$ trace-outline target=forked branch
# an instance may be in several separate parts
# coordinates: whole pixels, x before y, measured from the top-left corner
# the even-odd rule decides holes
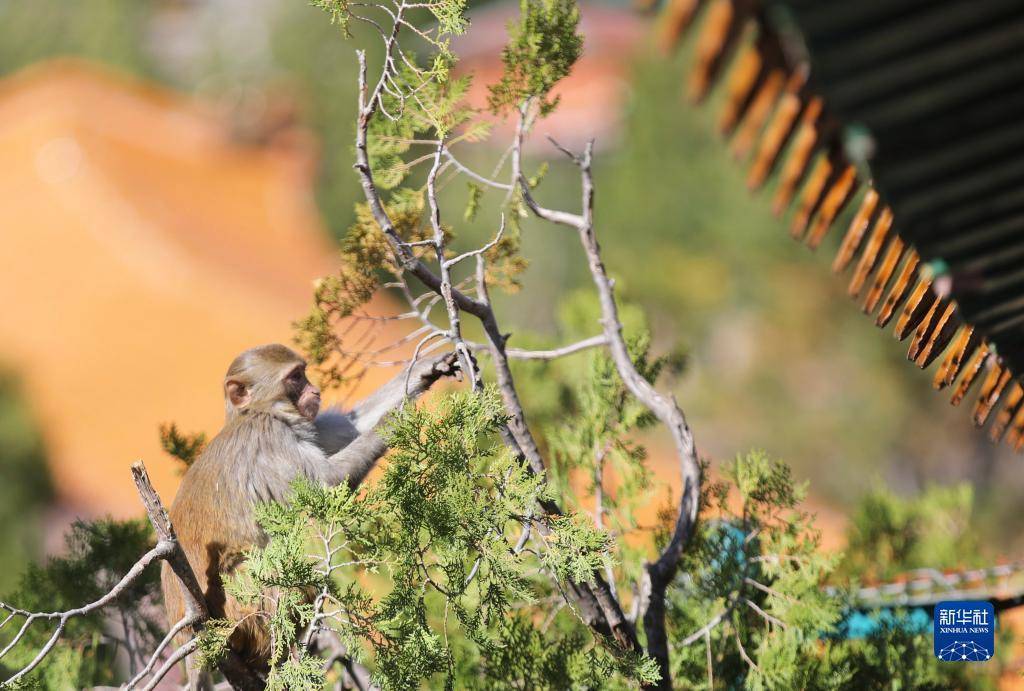
[[[443,255],[437,255],[442,271],[440,276],[415,255],[397,231],[385,208],[371,168],[367,141],[370,122],[380,108],[382,78],[371,92],[368,88],[366,54],[359,50],[359,103],[356,133],[356,168],[370,212],[388,241],[397,264],[429,290],[441,296],[449,310],[450,322],[457,326],[459,311],[471,314],[479,320],[487,337],[487,346],[495,369],[497,384],[510,419],[500,430],[503,440],[516,456],[525,460],[533,473],[542,474],[546,472],[546,466],[536,441],[529,429],[512,375],[506,350],[507,335],[502,333],[484,287],[476,299],[455,288],[445,270]],[[595,571],[592,582],[569,583],[585,622],[599,634],[611,637],[621,649],[637,652],[643,652],[634,629],[623,613],[621,605],[600,573]],[[549,516],[560,516],[564,512],[554,500],[544,499],[540,501],[541,509]],[[431,194],[431,224],[439,223],[436,201]],[[439,141],[435,162],[435,170],[443,159],[444,143]],[[435,224],[435,248],[442,246],[443,237],[439,240]],[[456,332],[456,346],[460,345],[461,333]],[[385,42],[385,54],[394,42]],[[476,255],[478,262],[483,261],[481,253]],[[385,58],[384,73],[389,69]]]
[[[512,165],[518,176],[518,182],[528,207],[540,218],[574,228],[579,236],[599,298],[602,330],[618,373],[628,390],[659,419],[671,434],[677,453],[682,484],[682,493],[676,519],[670,540],[656,560],[645,565],[645,573],[640,605],[649,654],[658,662],[661,673],[659,688],[671,689],[668,641],[665,622],[665,598],[667,589],[676,574],[684,548],[695,528],[700,501],[701,469],[692,433],[681,408],[672,396],[659,393],[638,371],[629,355],[614,293],[614,282],[608,275],[602,259],[594,223],[594,187],[592,171],[593,141],[588,142],[583,155],[576,155],[555,143],[558,148],[569,156],[581,170],[582,210],[579,215],[542,208],[530,196],[528,183],[522,173],[520,158],[523,138],[528,126],[528,104],[521,109],[514,148]]]
[[[0,602],[0,609],[9,612],[4,624],[16,617],[25,618],[21,628],[0,654],[0,658],[6,655],[22,640],[33,623],[40,621],[56,621],[55,629],[34,658],[0,685],[11,686],[28,676],[56,646],[71,619],[92,614],[112,604],[137,581],[154,561],[167,561],[176,577],[186,606],[185,618],[175,624],[152,654],[147,664],[124,688],[154,689],[173,666],[197,650],[197,637],[209,616],[203,593],[179,542],[164,506],[152,485],[143,463],[139,461],[131,466],[132,475],[149,520],[157,536],[157,544],[136,562],[113,588],[97,600],[81,607],[61,612],[29,612]],[[263,680],[235,655],[230,653],[220,664],[221,671],[233,688],[245,691],[256,691],[265,687]],[[176,635],[187,629],[192,633],[189,640],[172,653],[154,673],[154,668]]]

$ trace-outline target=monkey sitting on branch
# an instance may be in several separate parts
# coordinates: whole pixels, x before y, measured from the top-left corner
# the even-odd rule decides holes
[[[460,373],[456,353],[416,362],[349,412],[328,411],[320,415],[320,390],[306,379],[306,364],[293,350],[281,345],[266,345],[246,350],[231,363],[224,381],[226,424],[185,474],[169,513],[186,556],[204,592],[211,617],[240,622],[229,640],[229,647],[256,669],[266,669],[270,643],[267,630],[258,617],[248,616],[253,609],[238,602],[224,591],[224,579],[243,563],[245,550],[267,543],[253,513],[255,503],[286,500],[293,481],[302,476],[334,486],[346,481],[355,489],[388,449],[375,429],[386,414],[428,390],[438,379]],[[174,576],[165,563],[162,575],[163,594],[169,626],[182,619],[185,607]],[[189,685],[193,689],[200,683],[197,666],[188,658]]]

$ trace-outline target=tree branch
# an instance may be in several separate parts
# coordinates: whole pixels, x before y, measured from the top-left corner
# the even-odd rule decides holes
[[[679,510],[670,540],[655,562],[645,565],[645,585],[641,607],[649,654],[658,662],[661,673],[659,688],[672,689],[668,643],[665,625],[665,597],[668,586],[677,572],[679,560],[695,526],[699,507],[701,471],[692,434],[682,410],[672,396],[662,395],[638,372],[629,355],[614,295],[613,281],[608,277],[601,255],[593,220],[594,189],[592,171],[593,141],[590,140],[582,156],[570,155],[580,168],[582,181],[582,215],[561,214],[539,207],[529,199],[518,158],[520,153],[518,145],[513,154],[513,168],[517,171],[527,204],[539,217],[575,228],[578,232],[598,295],[601,308],[601,324],[616,368],[627,389],[669,429],[676,447],[682,481],[682,493]],[[525,129],[526,111],[522,110],[516,136],[520,139]]]
[[[455,167],[461,172],[480,183],[497,189],[508,190],[513,189],[511,184],[499,182],[483,176],[470,169],[456,159],[452,153],[446,147],[444,154]]]
[[[686,647],[709,634],[714,628],[718,626],[727,615],[731,613],[733,606],[731,605],[714,617],[706,624],[694,632],[677,643],[676,647]]]
[[[592,348],[605,346],[608,342],[604,335],[598,335],[562,347],[546,350],[529,350],[514,348],[507,348],[505,352],[507,357],[514,360],[554,360]],[[473,350],[481,350],[486,347],[480,344],[466,342]]]
[[[157,535],[158,543],[169,545],[169,553],[164,557],[177,579],[185,607],[185,615],[190,621],[194,635],[198,635],[209,616],[204,595],[177,537],[166,510],[152,485],[145,467],[141,460],[131,465],[132,476],[150,521]],[[219,665],[219,669],[233,687],[242,691],[261,691],[265,686],[263,680],[254,672],[234,653],[229,651]],[[175,652],[182,660],[195,650],[195,638],[190,649],[186,643]],[[166,662],[162,670],[169,666]]]
[[[128,689],[134,688],[138,684],[152,671],[164,650],[179,633],[189,626],[191,626],[195,623],[186,616],[174,625],[168,632],[165,637],[153,652],[147,663],[140,672],[130,680],[127,686]]]
[[[403,243],[384,207],[371,170],[367,145],[369,123],[379,104],[380,81],[372,94],[367,92],[367,73],[365,53],[359,50],[359,108],[356,131],[356,168],[370,212],[385,236],[400,267],[417,278],[428,289],[444,296],[446,302],[478,318],[487,336],[498,386],[510,418],[500,431],[504,442],[516,456],[526,461],[532,472],[539,474],[545,473],[545,465],[537,444],[529,430],[508,363],[505,347],[508,336],[501,332],[483,286],[477,300],[452,287],[449,280],[443,280],[443,255],[437,258],[442,264],[442,276],[438,276]],[[621,648],[638,652],[642,651],[634,629],[622,612],[621,606],[599,572],[595,572],[592,583],[570,583],[570,588],[580,604],[580,609],[587,624],[600,634],[613,637]],[[541,500],[541,507],[548,515],[557,516],[563,512],[555,501]],[[438,222],[435,200],[431,200],[431,223]],[[439,166],[442,148],[436,152],[435,169]],[[386,47],[386,53],[390,52],[390,42]],[[513,180],[519,179],[517,169]]]
[[[153,562],[163,560],[168,562],[179,583],[186,608],[185,617],[174,626],[155,650],[146,666],[127,684],[126,689],[135,688],[152,670],[163,651],[174,637],[186,628],[191,628],[194,637],[190,642],[180,647],[156,673],[145,688],[152,689],[174,664],[191,654],[196,648],[195,636],[199,634],[209,616],[203,593],[182,549],[166,511],[151,483],[143,463],[139,461],[131,466],[132,475],[141,499],[157,537],[157,544],[136,562],[113,588],[97,600],[81,607],[62,612],[28,612],[0,602],[0,608],[11,613],[5,620],[5,624],[14,616],[25,617],[24,624],[0,654],[1,659],[23,638],[33,622],[40,620],[58,620],[55,630],[33,659],[23,668],[2,683],[6,686],[14,684],[31,673],[56,646],[70,619],[87,615],[111,605],[130,587]],[[230,653],[220,666],[221,671],[234,688],[246,691],[263,689],[266,684],[235,655]]]
[[[193,653],[197,650],[198,644],[196,639],[192,638],[177,649],[156,672],[147,685],[143,687],[142,691],[152,691],[173,667]],[[233,688],[241,688],[229,680]],[[128,689],[134,688],[131,684]]]
[[[5,681],[5,685],[13,685],[33,671],[55,646],[70,619],[87,615],[108,605],[122,595],[126,590],[152,562],[167,557],[172,547],[168,543],[159,543],[135,563],[118,583],[107,593],[97,600],[84,606],[63,612],[39,613],[27,613],[26,622],[9,644],[0,653],[0,658],[7,654],[23,636],[34,621],[42,619],[58,619],[57,626],[53,633],[34,658],[24,667]],[[0,607],[12,611],[7,605],[0,603]]]
[[[540,206],[532,196],[529,185],[522,171],[521,164],[521,154],[523,141],[529,126],[528,114],[531,103],[528,101],[520,107],[520,113],[516,130],[512,153],[512,176],[514,181],[518,183],[524,201],[530,210],[541,219],[557,224],[575,228],[579,228],[585,221],[583,216],[562,211],[554,210]]]

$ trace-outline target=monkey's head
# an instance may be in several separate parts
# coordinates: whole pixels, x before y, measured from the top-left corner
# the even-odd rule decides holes
[[[289,348],[278,344],[271,344],[252,348],[243,352],[231,364],[224,380],[224,393],[228,420],[249,410],[260,410],[288,414],[296,414],[308,420],[313,420],[319,411],[320,403],[320,390],[307,379],[305,361]]]

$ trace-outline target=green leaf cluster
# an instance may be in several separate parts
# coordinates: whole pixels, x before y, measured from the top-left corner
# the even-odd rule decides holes
[[[938,565],[967,567],[976,566],[981,555],[973,524],[974,498],[972,487],[967,483],[948,487],[930,486],[917,497],[909,499],[898,496],[887,488],[878,487],[864,496],[853,513],[848,534],[848,547],[840,568],[847,576],[870,580],[889,579],[909,569],[934,567]]]
[[[551,98],[550,93],[557,82],[567,76],[582,53],[583,38],[577,31],[580,16],[577,4],[572,0],[520,0],[520,18],[509,24],[509,41],[502,53],[504,72],[498,83],[489,87],[489,105],[495,113],[518,107],[527,100],[536,99],[540,106],[542,115],[556,108],[559,98]]]
[[[346,343],[342,340],[340,323],[358,312],[381,287],[383,275],[398,276],[402,271],[394,261],[388,241],[366,203],[356,207],[356,220],[341,243],[339,268],[336,272],[317,281],[314,292],[314,305],[309,314],[294,324],[296,342],[319,372],[323,387],[337,386],[349,380],[353,375],[351,359],[346,357]],[[422,191],[404,188],[395,191],[386,205],[386,210],[397,235],[406,242],[416,242],[425,239],[430,231],[424,222],[424,196]],[[357,340],[365,337],[364,333],[352,337]]]
[[[520,613],[509,619],[501,629],[500,645],[467,667],[461,674],[459,687],[480,691],[509,691],[527,689],[562,689],[574,691],[635,688],[639,683],[652,682],[658,678],[657,668],[652,659],[612,654],[605,648],[593,645],[591,635],[575,621],[562,621],[545,627],[546,622],[534,623],[529,615]]]
[[[350,36],[349,30],[351,19],[351,14],[348,0],[310,0],[311,5],[320,9],[328,14],[331,24],[338,26],[346,37]]]
[[[283,688],[314,669],[306,642],[315,627],[337,637],[351,656],[373,665],[375,681],[385,689],[407,689],[429,681],[452,688],[467,667],[483,678],[521,636],[538,640],[542,633],[529,631],[546,612],[539,600],[561,597],[546,573],[562,586],[570,579],[586,581],[607,562],[610,536],[571,514],[551,519],[536,512],[538,500],[547,496],[544,482],[500,443],[497,433],[506,418],[500,398],[494,390],[449,394],[432,409],[406,406],[388,424],[389,462],[380,480],[358,495],[345,485],[330,488],[304,481],[296,484],[289,502],[263,505],[256,515],[267,536],[267,546],[250,551],[246,565],[229,581],[231,594],[255,607],[272,635],[272,688]],[[574,679],[590,678],[597,661],[620,674],[651,674],[650,660],[613,656],[572,620],[563,646],[529,663],[531,675],[559,674]],[[227,623],[210,627],[201,646],[208,661],[223,651],[232,631]],[[519,541],[525,525],[530,525],[530,540]],[[309,677],[314,686],[327,678]]]
[[[706,645],[710,645],[714,678],[743,681],[747,689],[792,688],[806,659],[817,659],[820,633],[830,630],[840,618],[841,602],[825,593],[821,585],[834,566],[835,557],[819,552],[820,535],[813,529],[813,517],[798,508],[806,493],[806,484],[794,483],[788,466],[757,451],[738,457],[723,468],[723,480],[705,484],[700,526],[684,556],[681,573],[669,595],[669,638],[678,646],[672,659],[674,676],[691,681],[698,688],[706,688],[708,678]],[[706,636],[696,635],[707,627]]]
[[[433,156],[433,150],[421,146],[417,149],[425,154],[408,163],[404,158],[419,135],[424,135],[438,139],[447,139],[449,145],[462,141],[477,142],[486,138],[491,126],[484,122],[472,122],[476,112],[467,105],[464,99],[471,82],[470,76],[439,79],[432,73],[420,71],[417,67],[403,64],[399,69],[395,80],[405,88],[395,93],[386,90],[382,95],[380,110],[369,122],[367,149],[376,184],[382,189],[392,189],[402,183],[414,165]],[[456,139],[450,137],[457,128],[463,128]],[[405,90],[416,93],[411,97]]]
[[[930,635],[901,626],[899,613],[865,639],[845,639],[837,626],[852,603],[843,589],[829,591],[823,586],[845,580],[837,567],[843,555],[823,553],[813,516],[799,507],[806,494],[807,484],[794,482],[789,467],[758,450],[736,458],[723,468],[722,479],[704,487],[700,526],[684,557],[681,572],[669,594],[669,628],[674,679],[688,688],[709,688],[712,677],[716,687],[742,687],[754,690],[786,688],[817,689],[938,689],[986,687],[986,679],[965,669],[939,665],[932,654]],[[933,516],[948,518],[956,513],[936,512]],[[893,498],[890,506],[894,509],[903,502]],[[869,499],[862,510],[874,505]]]
[[[152,566],[122,592],[109,608],[69,620],[58,645],[24,681],[23,687],[55,689],[84,688],[117,682],[114,659],[128,643],[142,651],[152,650],[164,634],[162,618],[156,607],[159,603],[159,568]],[[45,564],[29,566],[16,590],[2,599],[28,611],[57,612],[78,608],[107,594],[131,568],[139,557],[154,546],[151,526],[144,520],[119,521],[103,519],[92,522],[76,521],[66,537],[64,554],[47,560]],[[56,624],[55,620],[36,620],[17,646],[8,653],[0,664],[0,677],[4,678],[28,664],[51,635]],[[20,626],[19,617],[4,628],[0,637],[0,648],[7,643]],[[112,616],[117,627],[105,626],[105,619]]]
[[[159,435],[161,445],[165,452],[182,462],[185,470],[191,466],[206,446],[206,435],[201,432],[190,434],[180,432],[176,423],[160,424]]]

